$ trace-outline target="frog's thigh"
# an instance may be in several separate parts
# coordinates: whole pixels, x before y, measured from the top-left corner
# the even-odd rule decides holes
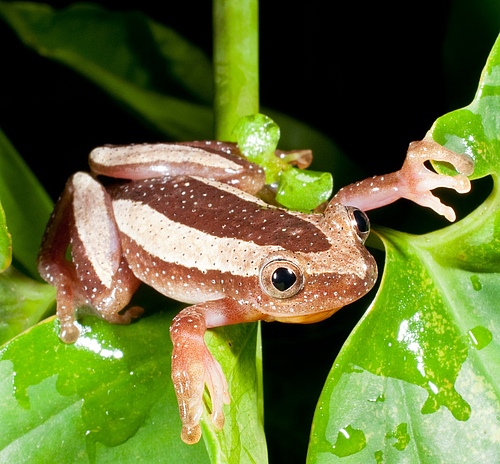
[[[119,146],[105,146],[96,148],[89,154],[89,161],[92,171],[97,174],[118,178],[136,180],[163,177],[194,176],[214,180],[231,185],[250,194],[255,194],[265,186],[265,173],[261,167],[235,154],[240,152],[234,144],[208,141],[173,144],[150,144]]]
[[[122,255],[119,232],[113,214],[111,199],[104,187],[88,174],[84,173],[76,173],[72,179],[73,190],[72,201],[72,207],[74,218],[74,227],[71,233],[71,251],[77,277],[80,283],[80,291],[87,304],[95,308],[99,315],[110,322],[119,323],[125,323],[130,322],[131,317],[136,317],[140,311],[136,308],[122,315],[117,314],[129,301],[139,284]]]

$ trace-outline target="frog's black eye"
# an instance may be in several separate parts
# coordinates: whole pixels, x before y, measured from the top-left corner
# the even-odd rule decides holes
[[[289,298],[297,294],[303,288],[304,282],[304,276],[298,265],[290,260],[283,258],[275,258],[263,264],[260,271],[260,284],[265,293],[272,297],[282,299]]]
[[[356,230],[358,235],[362,241],[364,243],[370,232],[370,224],[369,220],[367,216],[364,212],[359,209],[355,207],[347,207],[350,215],[352,224],[354,229]]]
[[[296,282],[297,278],[294,272],[290,268],[284,267],[278,267],[274,272],[271,278],[272,283],[275,288],[279,291],[283,292],[287,290],[292,287],[295,282]]]

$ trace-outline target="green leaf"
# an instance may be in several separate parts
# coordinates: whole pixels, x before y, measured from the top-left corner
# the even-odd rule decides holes
[[[280,136],[280,128],[272,119],[265,115],[259,113],[242,117],[237,123],[233,131],[233,137],[242,153],[247,159],[259,165],[264,169],[266,176],[266,184],[277,185],[276,200],[282,205],[293,210],[312,211],[330,198],[333,188],[333,176],[329,173],[325,173],[293,168],[289,161],[293,158],[293,154],[286,155],[282,158],[275,155]]]
[[[33,277],[39,279],[36,267],[36,259],[42,236],[52,208],[52,202],[45,191],[3,133],[0,130],[0,198],[5,208],[6,215],[0,213],[0,258],[2,271],[10,264],[13,247],[14,261]],[[0,343],[4,342],[35,324],[46,315],[53,305],[55,297],[55,290],[50,285],[30,279],[11,266],[0,275]],[[12,245],[6,222],[13,236]]]
[[[48,314],[55,302],[55,289],[49,285],[30,279],[19,272],[11,265],[7,270],[0,275],[0,344],[4,343],[35,324]]]
[[[288,165],[275,156],[274,151],[276,150],[280,136],[280,129],[274,121],[265,115],[259,113],[244,116],[238,120],[233,130],[232,137],[236,142],[243,155],[250,161],[259,165],[263,168],[266,174],[266,183],[271,184],[277,182],[281,171],[288,168]]]
[[[290,209],[308,212],[313,210],[319,205],[325,202],[330,198],[333,187],[333,176],[329,173],[292,168],[282,173],[280,179],[279,188],[276,195],[277,202]]]
[[[498,175],[500,171],[500,147],[498,137],[500,130],[500,38],[494,46],[487,63],[474,101],[467,107],[445,115],[437,120],[430,131],[434,139],[448,148],[472,156],[476,163],[473,178],[492,175],[495,187],[487,200],[462,221],[433,233],[416,236],[379,228],[376,232],[386,248],[385,272],[376,299],[347,341],[337,359],[322,393],[315,416],[307,462],[335,462],[342,456],[342,462],[422,462],[423,455],[425,462],[500,462],[500,392],[500,357],[498,296],[500,292],[500,199],[498,189]]]
[[[66,345],[58,340],[58,323],[53,317],[36,326],[21,337],[17,337],[0,349],[0,403],[2,414],[0,425],[0,462],[210,462],[203,442],[189,447],[180,440],[181,425],[170,374],[171,345],[168,334],[168,328],[173,314],[158,313],[144,318],[129,326],[112,325],[90,316],[82,319],[83,334],[74,345]],[[221,363],[232,384],[232,402],[223,432],[215,433],[207,422],[206,413],[203,419],[203,433],[210,452],[220,462],[265,462],[265,442],[263,438],[261,412],[254,407],[257,388],[255,368],[256,345],[249,346],[248,340],[255,339],[256,323],[239,327],[238,339],[228,339],[217,330],[210,334],[210,347]],[[231,351],[229,364],[224,356]]]
[[[15,31],[24,43],[42,55],[64,64],[88,78],[134,114],[140,115],[140,120],[176,140],[211,139],[213,124],[211,104],[212,99],[211,81],[212,71],[210,63],[200,50],[190,44],[176,33],[139,12],[113,12],[92,4],[75,4],[58,12],[44,4],[25,2],[0,2],[0,15]]]
[[[42,236],[52,209],[52,201],[31,171],[10,143],[4,133],[0,129],[0,200],[4,208],[8,229],[12,236],[13,258],[33,277],[38,276],[36,265],[36,259]]]
[[[7,227],[5,215],[4,211],[0,203],[0,272],[2,272],[11,264],[12,254],[12,240]]]
[[[255,323],[228,327],[224,327],[208,332],[206,339],[210,352],[216,356],[220,363],[230,385],[231,403],[225,410],[226,419],[223,431],[217,433],[206,419],[201,426],[212,463],[267,463],[267,451],[265,435],[263,429],[264,413],[263,408],[262,359],[260,325]]]

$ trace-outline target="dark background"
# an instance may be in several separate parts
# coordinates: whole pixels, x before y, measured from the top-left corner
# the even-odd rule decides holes
[[[481,10],[481,2],[469,9],[467,2],[433,1],[409,2],[400,7],[386,2],[328,2],[313,0],[293,6],[285,0],[264,0],[260,6],[261,104],[295,117],[321,130],[338,144],[342,150],[363,167],[367,174],[385,173],[398,168],[402,163],[409,141],[421,139],[438,116],[467,104],[472,100],[482,67],[498,32],[499,21]],[[0,126],[40,179],[54,200],[62,190],[66,178],[74,171],[86,168],[86,156],[92,148],[101,144],[158,141],[159,136],[133,119],[98,89],[71,71],[26,49],[5,25],[0,23],[2,65],[0,71]],[[311,326],[263,324],[266,422],[271,462],[304,463],[312,414],[323,383],[341,345],[372,297],[337,313],[327,321]],[[211,2],[142,2],[120,2],[120,9],[138,9],[176,30],[211,54]],[[398,216],[393,215],[387,219],[389,225],[398,227]],[[115,10],[117,2],[97,2]],[[47,2],[56,7],[66,6],[72,2]]]
[[[399,168],[410,141],[421,139],[437,117],[448,111],[468,104],[473,97],[482,66],[496,37],[497,29],[484,21],[481,11],[460,7],[469,23],[478,23],[477,29],[463,28],[451,1],[428,1],[409,3],[401,11],[387,4],[328,3],[313,0],[295,7],[282,0],[266,0],[260,4],[261,104],[279,110],[321,130],[335,141],[345,153],[362,164],[367,174],[382,173]],[[86,166],[86,157],[91,148],[102,143],[126,143],[158,140],[159,136],[141,125],[87,81],[59,64],[41,57],[24,47],[10,30],[1,24],[0,33],[3,61],[0,79],[0,125],[19,151],[33,166],[52,197],[56,198],[69,174]],[[210,54],[212,37],[211,2],[144,2],[120,2],[120,9],[139,9],[160,22],[170,26]],[[62,8],[73,2],[53,1],[47,3]],[[116,10],[117,1],[99,3]]]

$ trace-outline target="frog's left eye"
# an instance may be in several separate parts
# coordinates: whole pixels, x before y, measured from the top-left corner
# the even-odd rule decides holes
[[[263,290],[271,297],[283,299],[289,298],[297,294],[304,287],[304,276],[299,266],[292,261],[284,258],[276,258],[263,264],[260,271],[260,284]]]
[[[370,232],[370,224],[369,220],[367,216],[364,212],[359,209],[355,207],[346,207],[350,215],[352,224],[358,235],[362,241],[364,243],[368,236]]]

